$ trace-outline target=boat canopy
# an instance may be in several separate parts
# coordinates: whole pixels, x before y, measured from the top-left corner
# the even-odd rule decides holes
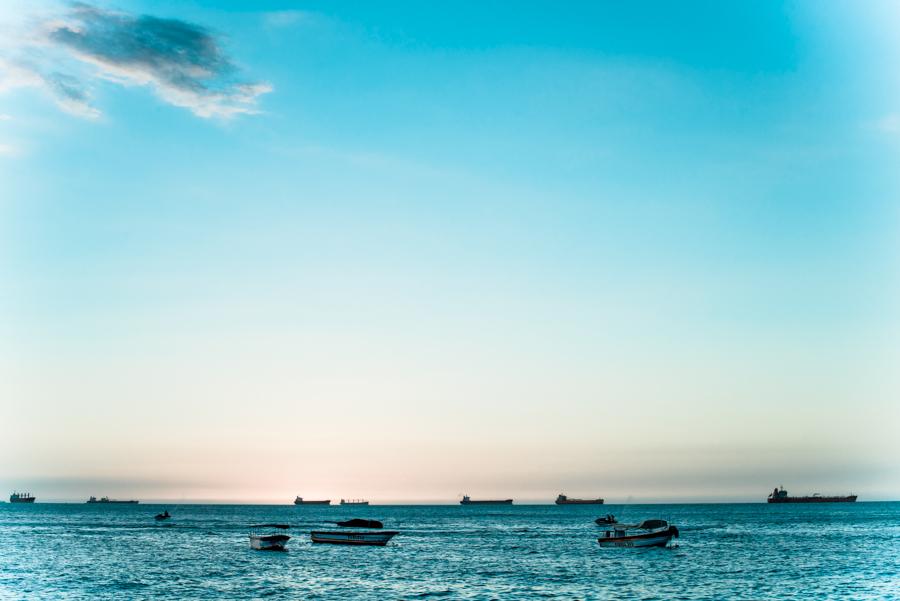
[[[641,523],[638,528],[647,530],[667,527],[668,525],[667,521],[659,519],[652,519],[650,520],[646,520]]]
[[[256,524],[249,527],[255,529],[264,528],[288,529],[291,527],[286,524]]]

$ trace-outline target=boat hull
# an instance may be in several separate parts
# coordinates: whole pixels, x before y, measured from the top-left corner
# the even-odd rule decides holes
[[[623,547],[627,548],[646,547],[664,547],[669,543],[672,538],[672,534],[659,534],[659,535],[613,538],[599,538],[598,541],[601,547]]]
[[[10,498],[10,503],[21,503],[25,504],[34,503],[35,499],[34,497],[29,497],[31,498]]]
[[[460,501],[460,505],[511,505],[514,501],[511,499],[507,499],[505,500],[466,500]]]
[[[295,500],[294,503],[296,505],[328,505],[332,504],[330,500],[316,500],[312,501],[300,500]]]
[[[555,501],[555,505],[604,505],[604,499],[595,499],[591,500],[585,499],[569,499],[565,500],[559,500]]]
[[[311,539],[313,543],[368,546],[385,546],[399,532],[395,531],[367,532],[325,531],[313,531],[311,534]]]
[[[284,551],[286,543],[291,537],[287,535],[279,534],[273,535],[249,535],[250,549],[264,551]]]
[[[663,547],[667,546],[671,539],[679,535],[678,529],[672,525],[658,529],[646,531],[638,531],[632,534],[633,530],[610,530],[603,533],[598,539],[598,543],[603,547],[624,547],[628,548],[647,547]]]

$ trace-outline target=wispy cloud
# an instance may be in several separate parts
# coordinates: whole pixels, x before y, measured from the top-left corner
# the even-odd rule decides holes
[[[257,113],[258,97],[272,90],[270,84],[241,80],[238,69],[223,49],[219,38],[206,28],[186,21],[112,11],[85,4],[74,4],[65,14],[43,20],[36,33],[19,46],[19,55],[14,59],[0,59],[0,91],[16,87],[40,87],[51,93],[60,107],[71,113],[90,118],[99,116],[100,110],[92,104],[90,88],[99,80],[130,86],[148,86],[162,99],[170,104],[188,109],[199,117],[231,117],[235,115]]]
[[[892,113],[885,116],[876,123],[876,129],[884,134],[895,135],[900,134],[900,114],[896,113]]]
[[[312,14],[306,11],[298,10],[282,10],[268,12],[263,15],[263,21],[265,25],[274,28],[289,27],[308,20],[312,19]]]

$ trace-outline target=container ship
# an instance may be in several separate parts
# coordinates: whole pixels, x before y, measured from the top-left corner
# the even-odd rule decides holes
[[[604,498],[588,499],[571,499],[563,494],[559,494],[555,501],[555,505],[600,505],[604,504]]]
[[[848,502],[855,502],[857,499],[857,495],[837,496],[823,496],[817,493],[811,496],[793,497],[789,496],[787,491],[782,487],[774,489],[767,499],[767,503],[825,503]]]
[[[9,500],[10,503],[34,503],[36,497],[35,497],[29,493],[21,493],[15,492],[10,495]]]
[[[468,495],[464,495],[462,500],[460,502],[461,505],[510,505],[514,502],[512,499],[498,500],[475,500],[471,499]]]
[[[86,502],[88,504],[137,504],[140,502],[137,500],[121,500],[111,499],[108,497],[102,497],[98,499],[92,495]]]
[[[301,497],[297,496],[294,501],[294,505],[330,505],[331,501],[329,500],[305,500]]]

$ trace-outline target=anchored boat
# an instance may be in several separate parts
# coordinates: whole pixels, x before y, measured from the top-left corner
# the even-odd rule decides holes
[[[331,501],[329,500],[304,500],[301,496],[296,496],[294,503],[296,505],[330,505]]]
[[[606,516],[598,517],[595,521],[596,524],[602,526],[611,525],[617,523],[615,516],[611,514],[607,514]]]
[[[563,494],[559,494],[555,502],[556,505],[599,505],[604,504],[604,498],[588,499],[571,499]]]
[[[341,506],[347,505],[368,506],[369,502],[368,500],[358,499],[346,499],[346,500],[342,498],[340,501]]]
[[[853,494],[845,496],[823,496],[817,493],[810,496],[794,497],[789,496],[787,491],[783,487],[775,488],[767,498],[767,503],[824,503],[847,502],[856,502],[858,496]]]
[[[613,524],[611,529],[604,531],[598,539],[599,544],[603,547],[664,547],[674,538],[679,536],[678,529],[664,520],[656,519],[642,521],[640,524]]]
[[[100,498],[99,501],[96,497],[92,496],[85,502],[88,504],[136,504],[140,502],[137,500],[121,500],[111,499],[105,496]]]
[[[10,503],[34,503],[36,497],[35,497],[29,493],[21,493],[15,492],[10,495],[9,500]]]
[[[513,503],[513,499],[497,500],[475,500],[471,499],[468,495],[464,495],[462,500],[460,502],[461,505],[510,505]]]
[[[284,551],[286,543],[291,537],[282,531],[289,529],[289,525],[283,524],[258,524],[250,526],[249,540],[251,549],[265,551]]]

